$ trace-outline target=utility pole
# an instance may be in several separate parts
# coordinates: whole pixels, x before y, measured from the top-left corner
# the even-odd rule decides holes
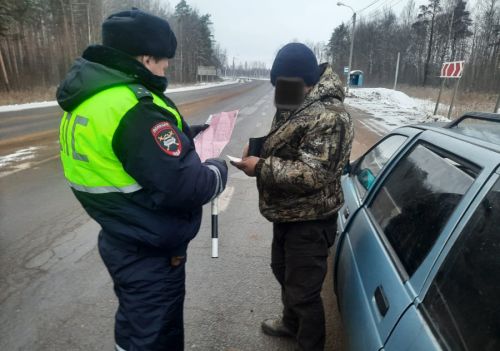
[[[233,55],[232,72],[233,70],[233,78],[234,80],[236,76],[235,71],[235,59]]]
[[[397,59],[396,70],[395,75],[395,79],[394,83],[393,90],[396,90],[398,78],[399,69],[400,59],[400,52],[398,52]]]
[[[345,4],[344,3],[339,1],[336,6],[344,6],[350,8],[353,12],[352,20],[353,20],[352,34],[351,38],[350,49],[349,61],[348,66],[348,72],[346,86],[346,94],[349,93],[350,81],[350,73],[352,69],[352,59],[353,53],[354,37],[355,33],[356,17],[356,13],[354,9],[350,6]]]

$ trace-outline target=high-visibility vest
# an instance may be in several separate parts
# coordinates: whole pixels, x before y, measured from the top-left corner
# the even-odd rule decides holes
[[[182,120],[178,112],[158,96],[154,94],[139,84],[115,86],[98,93],[83,102],[72,111],[64,113],[60,124],[60,154],[65,176],[70,186],[76,190],[91,193],[104,193],[115,192],[130,193],[142,189],[138,182],[126,172],[113,150],[112,142],[115,132],[126,113],[144,98],[152,99],[153,103],[170,112],[176,119],[178,128],[182,131]]]

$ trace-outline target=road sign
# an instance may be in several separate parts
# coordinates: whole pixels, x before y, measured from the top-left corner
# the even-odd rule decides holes
[[[215,67],[213,66],[198,66],[197,70],[197,74],[200,76],[215,76],[217,75],[217,71]]]
[[[443,78],[460,78],[462,75],[465,61],[456,61],[452,62],[446,62],[442,65],[440,77]]]
[[[349,68],[350,67],[346,66],[344,68],[344,74],[348,74],[349,72]]]
[[[437,113],[439,105],[442,92],[445,84],[446,78],[457,78],[450,106],[448,112],[448,118],[450,118],[459,84],[464,70],[464,65],[465,61],[454,61],[452,62],[446,62],[442,65],[440,77],[443,78],[441,86],[436,104],[434,111],[434,116]]]

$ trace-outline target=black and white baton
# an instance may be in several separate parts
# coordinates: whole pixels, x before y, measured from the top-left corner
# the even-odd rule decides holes
[[[212,216],[211,214],[212,228],[211,234],[212,238],[212,258],[218,258],[218,222],[219,202],[219,198],[217,197],[211,201],[211,208]]]

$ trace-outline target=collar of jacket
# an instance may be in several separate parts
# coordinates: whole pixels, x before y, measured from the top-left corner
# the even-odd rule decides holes
[[[83,52],[82,57],[87,60],[92,62],[101,64],[113,69],[118,70],[138,80],[140,84],[151,90],[161,96],[166,89],[168,83],[166,77],[158,76],[149,71],[144,65],[132,57],[113,48],[100,45],[91,45]]]

